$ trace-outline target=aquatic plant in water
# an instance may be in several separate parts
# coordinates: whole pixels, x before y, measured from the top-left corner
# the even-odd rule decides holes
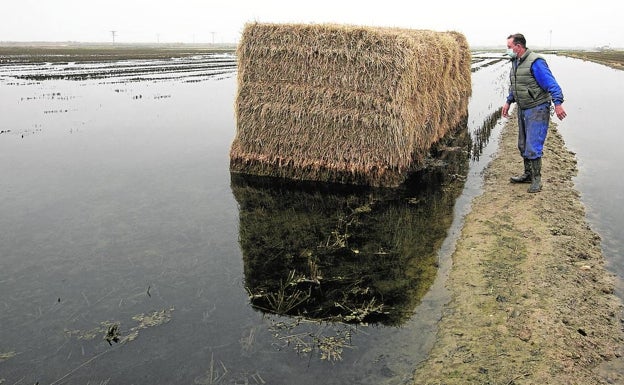
[[[3,353],[0,353],[0,362],[4,362],[3,361],[11,358],[15,356],[17,354],[13,351],[9,352]]]
[[[289,348],[293,349],[297,354],[304,356],[312,356],[316,352],[321,360],[326,360],[332,362],[342,360],[342,355],[345,348],[353,348],[352,341],[352,337],[357,331],[356,327],[349,324],[338,322],[321,322],[308,320],[303,317],[296,317],[286,321],[276,319],[271,317],[268,319],[270,324],[269,330],[276,341],[273,345],[277,350],[281,350]],[[309,330],[315,326],[317,326],[316,330]]]
[[[132,317],[133,320],[137,322],[137,325],[129,329],[125,335],[122,334],[121,323],[114,321],[102,321],[99,326],[89,330],[71,330],[65,329],[65,333],[70,336],[73,336],[80,340],[92,340],[100,335],[112,346],[112,342],[119,343],[123,343],[135,340],[138,336],[140,330],[150,327],[157,326],[167,323],[171,320],[174,307],[158,311],[154,311],[148,314],[139,314]]]

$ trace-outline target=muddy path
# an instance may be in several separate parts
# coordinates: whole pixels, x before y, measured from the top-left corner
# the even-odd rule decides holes
[[[613,293],[613,277],[605,270],[600,237],[589,228],[585,219],[585,210],[571,180],[577,173],[575,155],[567,150],[561,136],[554,126],[550,129],[543,161],[543,192],[529,195],[525,186],[508,183],[509,176],[521,171],[522,164],[516,148],[517,121],[512,117],[504,127],[498,153],[485,172],[484,193],[475,199],[466,220],[453,257],[453,264],[447,284],[453,298],[445,309],[434,348],[429,358],[416,369],[414,384],[601,384],[624,383],[624,361],[621,356],[624,339],[621,302]]]

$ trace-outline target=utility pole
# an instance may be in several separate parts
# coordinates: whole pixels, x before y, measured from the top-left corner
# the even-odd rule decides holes
[[[216,43],[215,42],[215,36],[216,32],[210,32],[212,36],[212,44]]]
[[[552,30],[550,30],[549,35],[549,49],[552,49]]]
[[[112,42],[114,46],[115,43],[115,38],[117,31],[113,31],[115,30],[111,31],[112,37]]]

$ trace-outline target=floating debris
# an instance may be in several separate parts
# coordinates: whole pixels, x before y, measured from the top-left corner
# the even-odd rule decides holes
[[[4,353],[0,353],[0,362],[2,362],[9,359],[14,357],[17,354],[13,351],[9,351],[11,352]]]
[[[287,348],[291,348],[298,354],[304,356],[310,356],[317,352],[320,359],[327,361],[334,362],[342,360],[342,355],[345,348],[353,348],[352,339],[353,335],[357,333],[357,328],[349,324],[337,322],[336,323],[308,321],[303,317],[297,317],[288,321],[281,321],[274,319],[270,319],[270,323],[269,330],[276,341],[273,345],[277,350],[282,350]],[[318,327],[316,331],[310,331],[310,326],[317,325]]]
[[[129,329],[127,335],[122,335],[121,322],[102,321],[98,327],[86,331],[80,330],[70,330],[66,329],[65,333],[70,336],[74,336],[80,340],[93,340],[99,335],[104,335],[103,339],[112,345],[112,342],[119,343],[123,343],[135,340],[138,336],[140,330],[164,324],[171,320],[174,307],[158,311],[154,311],[148,314],[137,314],[131,318],[139,324]]]
[[[119,336],[120,336],[119,331],[119,324],[115,323],[109,327],[104,338],[112,347],[112,342],[118,343],[120,339]]]
[[[210,366],[209,370],[206,371],[206,375],[203,377],[199,377],[194,380],[194,384],[204,385],[218,384],[228,373],[228,370],[221,360],[219,363],[221,365],[215,365],[214,354],[211,354]]]
[[[173,307],[169,309],[165,309],[147,314],[140,314],[131,318],[139,323],[136,327],[130,329],[130,333],[125,337],[124,341],[131,341],[135,340],[138,336],[140,330],[145,329],[149,327],[158,326],[167,323],[171,320],[174,309]]]

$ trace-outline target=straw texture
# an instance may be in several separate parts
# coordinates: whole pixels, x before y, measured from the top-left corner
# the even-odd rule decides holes
[[[470,71],[470,52],[465,37],[459,33],[340,25],[274,24],[252,23],[246,25],[238,49],[238,91],[236,101],[237,131],[230,150],[231,172],[282,177],[293,179],[384,186],[396,186],[405,180],[410,172],[422,168],[431,145],[455,128],[466,118],[468,98],[471,94]]]

